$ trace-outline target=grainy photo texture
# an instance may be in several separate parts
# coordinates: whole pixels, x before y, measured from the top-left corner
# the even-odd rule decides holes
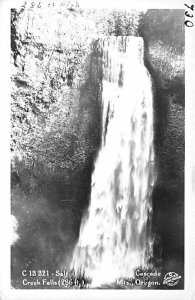
[[[13,222],[13,234],[11,250],[11,285],[16,289],[184,289],[184,125],[185,89],[184,73],[185,65],[184,10],[174,9],[150,9],[141,11],[124,9],[84,9],[74,2],[45,3],[39,2],[25,2],[19,9],[11,9],[11,151],[11,211]]]

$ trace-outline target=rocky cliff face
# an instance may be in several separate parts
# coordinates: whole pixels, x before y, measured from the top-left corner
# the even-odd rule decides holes
[[[173,268],[183,275],[184,243],[184,151],[185,144],[184,131],[185,115],[184,111],[185,105],[185,46],[184,23],[184,14],[183,10],[148,10],[141,20],[140,34],[144,37],[146,46],[145,55],[145,62],[152,76],[154,84],[155,131],[155,141],[158,177],[156,187],[153,194],[153,229],[160,238],[162,243],[161,247],[164,272],[169,272],[169,268]],[[158,252],[159,245],[156,245],[156,251]],[[180,287],[182,287],[182,281]]]
[[[90,155],[97,146],[94,142],[94,137],[90,140],[90,135],[95,136],[95,143],[98,132],[98,120],[99,112],[98,93],[101,76],[100,63],[97,56],[95,42],[101,35],[118,34],[135,34],[137,30],[137,21],[139,14],[132,14],[102,11],[98,13],[94,10],[68,9],[52,9],[40,9],[26,9],[19,12],[12,10],[12,21],[11,26],[12,38],[12,149],[14,153],[33,158],[53,169],[57,168],[71,170],[83,167]],[[97,129],[92,134],[88,131],[93,131],[93,127]],[[67,159],[62,159],[64,154]],[[92,117],[95,112],[96,118]]]

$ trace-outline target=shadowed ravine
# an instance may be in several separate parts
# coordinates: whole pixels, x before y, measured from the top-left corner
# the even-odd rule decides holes
[[[133,276],[134,269],[139,266],[146,267],[151,267],[150,262],[153,255],[153,239],[151,230],[152,202],[151,194],[155,180],[153,129],[153,105],[152,84],[150,76],[144,64],[143,57],[144,50],[143,39],[139,37],[113,37],[101,39],[98,45],[102,58],[103,71],[102,90],[102,131],[101,146],[95,162],[92,176],[90,204],[87,211],[82,219],[78,241],[75,247],[71,265],[76,270],[82,269],[92,280],[92,286],[98,286],[102,284],[111,283],[120,277],[129,277]]]

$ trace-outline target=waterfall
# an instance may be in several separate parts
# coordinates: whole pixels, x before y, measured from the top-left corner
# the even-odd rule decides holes
[[[81,269],[92,278],[92,284],[96,286],[106,283],[114,283],[118,277],[134,277],[134,269],[141,266],[147,268],[148,258],[152,256],[153,241],[151,233],[151,222],[152,206],[151,193],[155,181],[154,162],[153,127],[153,107],[152,84],[150,76],[144,64],[144,46],[142,37],[119,37],[112,36],[99,40],[99,47],[102,52],[103,77],[102,84],[102,137],[101,146],[95,163],[95,167],[92,176],[90,205],[87,212],[83,218],[81,223],[79,239],[74,251],[71,266],[76,270]]]

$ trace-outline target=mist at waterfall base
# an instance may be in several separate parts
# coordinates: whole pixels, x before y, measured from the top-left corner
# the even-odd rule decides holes
[[[153,135],[153,107],[152,84],[150,76],[144,65],[143,59],[144,47],[142,38],[136,37],[109,37],[99,41],[99,47],[102,52],[103,73],[102,90],[102,142],[95,164],[92,180],[91,197],[88,210],[82,220],[81,225],[79,239],[74,251],[71,267],[77,270],[84,270],[85,274],[92,278],[92,287],[115,282],[117,278],[124,277],[129,278],[134,276],[135,267],[147,268],[152,267],[151,261],[153,256],[153,239],[151,231],[152,204],[151,196],[155,178]]]

